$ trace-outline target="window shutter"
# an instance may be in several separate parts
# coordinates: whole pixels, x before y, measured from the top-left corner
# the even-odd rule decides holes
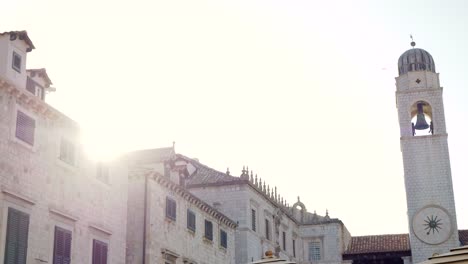
[[[29,215],[27,214],[11,208],[9,208],[8,212],[7,235],[5,253],[5,264],[26,264],[27,254],[28,235],[29,229]]]
[[[55,232],[54,254],[54,264],[63,264],[64,241],[64,234],[62,230],[56,227]]]
[[[93,240],[93,253],[92,264],[107,264],[107,259],[108,247],[106,243],[97,240]]]
[[[19,219],[20,217],[18,212],[17,211],[10,208],[8,214],[7,233],[5,253],[5,264],[15,264],[16,262],[16,256],[18,251],[17,250],[16,245],[18,238],[18,231],[19,227],[17,223],[19,223]]]
[[[195,213],[188,209],[187,212],[187,228],[193,231],[197,230],[196,229],[196,218]]]
[[[171,211],[171,200],[168,198],[166,198],[166,215],[168,218],[172,218]]]
[[[252,229],[254,231],[256,231],[256,211],[255,209],[251,209],[251,213]]]
[[[220,233],[220,243],[222,247],[227,248],[227,233],[223,230],[221,230]]]
[[[16,135],[16,137],[29,144],[30,145],[34,145],[34,136],[35,124],[35,120],[27,115],[20,111],[17,111]]]
[[[53,264],[69,264],[71,260],[71,240],[72,236],[70,231],[63,229],[59,227],[55,227],[54,254]]]
[[[212,241],[213,239],[213,226],[211,221],[205,220],[205,237],[210,240]]]
[[[168,197],[166,197],[166,217],[173,220],[176,220],[176,201]]]
[[[70,264],[71,260],[71,244],[72,236],[71,232],[65,232],[64,239],[64,247],[65,245],[64,254],[63,263],[66,264]]]
[[[100,263],[101,255],[101,248],[99,244],[96,240],[93,240],[93,259],[92,264],[102,264]]]
[[[101,247],[101,253],[102,255],[101,260],[101,264],[107,264],[107,253],[108,249],[107,244],[102,244]]]

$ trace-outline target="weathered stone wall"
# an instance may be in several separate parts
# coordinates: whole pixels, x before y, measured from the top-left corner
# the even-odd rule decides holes
[[[182,264],[186,261],[202,264],[214,264],[218,263],[235,264],[235,230],[209,214],[174,191],[151,179],[148,182],[147,227],[146,240],[147,246],[146,250],[147,262],[152,264],[163,263],[164,256],[162,252],[167,251],[177,256],[175,263]],[[144,177],[141,175],[130,178],[129,191],[129,208],[127,260],[127,264],[141,264],[143,224],[143,213]],[[166,196],[176,201],[176,220],[166,217]],[[187,208],[196,214],[196,228],[194,232],[187,228]],[[211,241],[205,238],[205,220],[211,221],[213,225],[213,240]],[[227,233],[227,249],[223,248],[220,243],[220,229]]]
[[[300,226],[300,234],[302,241],[302,252],[300,259],[301,259],[300,263],[312,263],[309,259],[309,243],[313,241],[317,241],[321,243],[322,248],[321,249],[322,260],[312,262],[315,263],[342,263],[342,254],[345,248],[345,244],[349,243],[350,237],[348,232],[343,229],[345,227],[340,223],[326,223],[328,224],[305,225]]]
[[[239,224],[236,233],[236,238],[238,246],[236,248],[236,263],[247,263],[253,260],[259,260],[267,250],[271,250],[275,251],[277,240],[281,248],[280,256],[287,259],[294,259],[292,240],[296,240],[296,256],[301,256],[302,243],[300,238],[299,229],[295,222],[285,214],[282,215],[282,220],[277,234],[275,228],[275,223],[273,217],[279,210],[275,203],[268,199],[257,190],[247,184],[223,185],[222,186],[198,188],[191,188],[190,191],[199,197],[211,204],[218,204],[218,209]],[[256,231],[252,231],[252,209],[256,210]],[[270,226],[270,239],[266,239],[266,224],[265,219],[268,219]],[[286,232],[286,250],[283,249],[282,232]]]
[[[55,225],[72,231],[71,257],[73,263],[91,263],[92,242],[94,238],[107,242],[109,247],[108,263],[125,263],[127,195],[127,167],[118,161],[110,164],[110,174],[108,182],[102,182],[96,178],[96,163],[86,159],[82,153],[76,124],[59,113],[58,119],[46,117],[44,111],[38,111],[27,104],[23,103],[24,95],[20,101],[14,93],[0,87],[0,182],[1,186],[0,203],[0,259],[4,259],[8,208],[11,207],[29,214],[30,220],[28,242],[27,263],[37,263],[42,260],[52,264]],[[36,123],[34,145],[30,146],[15,137],[16,121],[16,113],[18,108],[35,118]],[[65,137],[76,145],[76,162],[71,165],[59,159],[61,137]],[[43,109],[50,106],[40,105]]]

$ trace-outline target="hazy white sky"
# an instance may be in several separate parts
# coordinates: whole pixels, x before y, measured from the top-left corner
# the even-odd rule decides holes
[[[217,0],[125,1],[1,0],[0,31],[27,30],[36,47],[28,56],[28,68],[46,67],[58,92],[48,97],[48,102],[80,123],[86,136],[86,144],[92,155],[111,155],[132,149],[166,147],[176,140],[176,151],[222,171],[228,167],[237,176],[246,164],[292,204],[299,195],[309,210],[323,215],[328,208],[331,217],[340,218],[354,235],[408,232],[401,152],[399,148],[399,132],[395,102],[395,81],[398,57],[410,47],[409,34],[413,34],[418,47],[426,49],[433,55],[443,88],[459,229],[468,229],[468,163],[466,159],[468,122],[468,15],[468,4],[464,1],[339,1]]]

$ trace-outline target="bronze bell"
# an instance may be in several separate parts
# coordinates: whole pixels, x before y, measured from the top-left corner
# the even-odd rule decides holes
[[[428,128],[429,128],[429,126],[425,119],[425,116],[423,111],[423,107],[424,103],[422,102],[418,102],[417,107],[418,112],[417,115],[416,123],[414,127],[417,130],[424,130]]]

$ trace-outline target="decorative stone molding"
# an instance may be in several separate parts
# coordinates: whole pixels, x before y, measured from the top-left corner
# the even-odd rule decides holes
[[[15,200],[19,200],[26,203],[30,205],[35,205],[36,203],[37,202],[33,199],[21,194],[11,190],[7,189],[4,187],[2,187],[1,190],[3,194],[12,198]]]
[[[108,229],[95,224],[89,224],[88,227],[98,231],[105,234],[109,236],[112,235],[112,231],[108,230]]]
[[[50,208],[49,206],[49,212],[53,214],[71,221],[75,222],[79,220],[79,218],[72,215],[68,213],[66,213],[60,210],[54,208]]]

